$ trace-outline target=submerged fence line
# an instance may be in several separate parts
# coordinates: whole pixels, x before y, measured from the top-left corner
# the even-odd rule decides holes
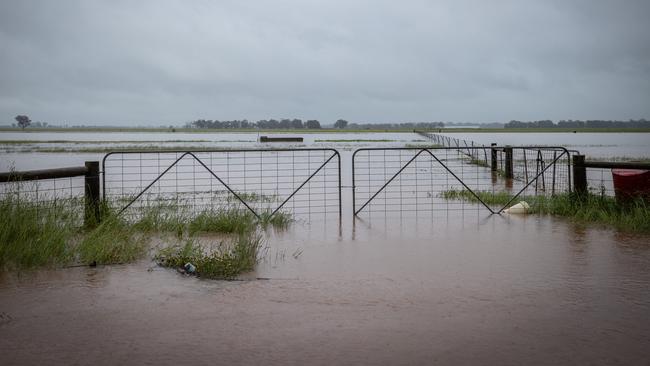
[[[495,207],[504,203],[492,204],[481,199],[480,193],[504,194],[510,197],[506,204],[523,194],[552,195],[571,191],[570,164],[570,156],[568,151],[561,147],[551,147],[539,148],[542,163],[536,162],[536,166],[525,174],[525,179],[514,179],[508,176],[514,169],[506,168],[509,173],[503,174],[497,170],[494,152],[504,150],[508,156],[519,155],[529,147],[474,147],[464,148],[469,151],[471,156],[491,155],[491,165],[479,164],[468,158],[468,154],[454,147],[366,148],[356,150],[353,155],[352,167],[353,171],[353,211],[356,216],[363,211],[414,211],[461,210],[486,208],[490,213],[499,213],[504,207]],[[445,198],[459,191],[469,192],[480,205],[470,205],[462,201],[452,202]]]
[[[104,197],[120,212],[130,215],[137,215],[137,211],[130,208],[146,207],[160,203],[193,211],[209,210],[226,207],[236,207],[250,212],[257,217],[264,215],[272,216],[280,211],[296,215],[327,214],[341,214],[341,193],[340,154],[334,149],[288,149],[250,149],[147,152],[139,151],[116,152],[107,154],[102,163],[104,174]]]
[[[145,208],[159,205],[196,212],[207,209],[237,207],[252,212],[255,216],[272,215],[278,212],[297,214],[341,214],[342,207],[341,164],[339,152],[334,149],[241,149],[237,150],[167,151],[141,151],[113,152],[104,156],[101,173],[98,162],[86,162],[86,166],[0,173],[0,197],[18,197],[34,203],[49,201],[79,206],[78,213],[86,224],[100,221],[100,202],[126,215],[137,216]],[[604,176],[607,169],[650,169],[649,163],[586,161],[584,156],[560,147],[462,146],[460,140],[454,141],[445,136],[437,136],[432,141],[451,141],[452,146],[418,148],[363,148],[355,150],[352,156],[352,209],[355,215],[364,212],[463,210],[486,208],[491,213],[501,212],[501,204],[485,202],[478,193],[487,192],[509,196],[509,203],[521,195],[553,195],[570,192],[610,194],[601,186],[594,186],[591,172],[595,171]],[[443,198],[462,190],[474,197],[482,206],[450,201]]]
[[[79,202],[78,198],[83,197],[83,224],[90,225],[100,221],[100,174],[98,161],[86,161],[84,167],[71,167],[25,171],[0,172],[0,195],[6,199],[9,196],[35,205],[35,211],[39,210],[39,204],[46,202],[52,202],[52,208],[55,212],[60,205],[76,206]],[[73,179],[83,177],[83,183],[74,183]],[[24,182],[33,182],[28,185]]]

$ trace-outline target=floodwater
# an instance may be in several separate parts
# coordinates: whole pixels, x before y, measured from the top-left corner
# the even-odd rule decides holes
[[[650,364],[650,236],[626,234],[596,226],[580,227],[559,218],[493,215],[477,206],[455,211],[385,213],[373,210],[352,218],[349,165],[351,150],[367,143],[330,143],[341,150],[344,191],[343,217],[334,215],[300,218],[285,231],[268,231],[266,246],[256,271],[237,281],[212,281],[185,276],[147,260],[127,265],[73,268],[19,273],[0,273],[0,364],[208,364],[329,365],[333,364],[396,365],[431,364],[567,365],[583,364],[642,365]],[[49,154],[35,155],[65,167],[103,154]],[[419,139],[415,134],[399,134],[399,144]],[[29,159],[16,162],[16,169],[36,168]],[[357,139],[382,139],[372,133]],[[336,134],[332,139],[353,138]]]
[[[122,266],[79,268],[21,274],[5,273],[0,280],[0,364],[40,364],[290,364],[436,364],[565,365],[584,364],[641,365],[650,362],[647,350],[650,345],[650,242],[648,237],[631,236],[596,228],[586,229],[548,218],[488,216],[473,214],[463,217],[414,218],[402,217],[343,220],[340,229],[335,222],[296,224],[288,232],[270,235],[268,254],[252,276],[264,279],[229,282],[202,280],[157,267],[148,261]]]

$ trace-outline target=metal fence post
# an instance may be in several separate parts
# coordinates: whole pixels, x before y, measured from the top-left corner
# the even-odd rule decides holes
[[[514,175],[513,174],[513,148],[508,146],[504,148],[505,156],[505,177],[509,179],[512,179]]]
[[[587,182],[585,162],[585,155],[574,155],[572,159],[573,161],[573,175],[574,191],[579,195],[583,195],[587,193]]]
[[[497,157],[497,150],[495,149],[496,143],[491,143],[491,171],[496,171],[498,170]]]
[[[84,225],[88,226],[92,226],[100,222],[100,196],[99,163],[98,161],[86,161],[85,164],[86,169],[84,187],[85,185],[84,194],[85,209],[84,214]]]

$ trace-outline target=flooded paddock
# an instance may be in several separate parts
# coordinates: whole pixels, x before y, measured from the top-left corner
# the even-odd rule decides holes
[[[408,207],[415,199],[415,209],[386,210],[386,204],[399,192],[388,189],[355,218],[351,204],[361,204],[392,175],[380,166],[364,165],[377,174],[378,180],[366,179],[368,190],[355,201],[352,194],[352,151],[365,143],[327,142],[321,147],[335,147],[341,152],[342,216],[338,217],[337,195],[323,188],[323,210],[305,210],[287,230],[269,230],[257,269],[236,281],[212,281],[179,274],[176,270],[159,267],[151,259],[123,265],[0,273],[0,365],[29,364],[271,364],[439,364],[568,365],[581,364],[644,365],[650,363],[650,236],[631,235],[595,226],[581,227],[562,219],[544,216],[497,215],[478,204],[457,203],[450,208],[423,182],[422,176],[445,173],[429,161],[417,161],[403,176],[419,185],[406,197],[400,197],[398,208]],[[233,175],[233,185],[274,198],[270,202],[258,200],[256,210],[271,202],[276,205],[330,156],[325,154],[319,159],[309,160],[289,190],[265,192],[265,173]],[[43,161],[68,166],[102,158],[105,154],[83,153],[15,153],[3,155],[3,165],[15,156],[17,169],[42,168]],[[152,170],[137,163],[129,170],[117,170],[136,183],[124,185],[124,179],[113,181],[113,193],[130,196],[166,168],[164,163]],[[468,181],[505,188],[505,182],[482,167],[461,165]],[[326,178],[314,181],[316,185],[338,183],[335,170],[326,170]],[[418,140],[417,135],[401,134],[386,145],[404,145],[406,140]],[[459,188],[457,180],[440,184],[441,189]],[[263,166],[238,162],[252,172]],[[465,159],[456,153],[445,157],[446,161]],[[341,139],[341,134],[307,141]],[[220,168],[218,157],[213,158],[214,172]],[[122,159],[111,167],[123,169]],[[397,166],[409,159],[400,155]],[[427,201],[420,211],[417,202]],[[271,172],[283,172],[279,165]]]

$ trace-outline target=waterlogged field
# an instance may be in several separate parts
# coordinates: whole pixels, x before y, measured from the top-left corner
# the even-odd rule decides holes
[[[137,218],[152,249],[141,253],[134,262],[115,265],[0,272],[0,330],[0,351],[0,364],[51,363],[162,363],[177,362],[243,364],[629,364],[646,364],[650,333],[646,325],[650,308],[650,236],[602,223],[597,224],[545,214],[525,215],[492,214],[470,197],[455,193],[463,187],[447,175],[432,188],[423,177],[445,172],[428,161],[417,161],[405,174],[401,187],[391,186],[354,219],[351,203],[362,203],[369,195],[352,198],[352,151],[358,148],[420,146],[431,144],[418,135],[410,133],[305,134],[304,144],[259,144],[254,133],[191,134],[169,133],[115,134],[0,133],[0,171],[12,166],[19,170],[81,165],[86,160],[102,160],[105,149],[318,147],[335,148],[341,153],[342,214],[339,218],[336,205],[322,213],[314,207],[277,225],[255,226],[256,263],[237,281],[218,281],[177,273],[187,260],[208,268],[213,263],[196,254],[194,243],[218,246],[225,236],[204,229],[218,225],[212,216],[181,223],[157,217]],[[475,134],[453,135],[486,144],[565,145],[594,157],[650,158],[647,134]],[[264,173],[254,159],[238,175],[229,171],[244,199],[260,210],[281,203],[289,190],[276,196],[264,193]],[[503,190],[507,183],[454,151],[441,160],[482,191],[494,185]],[[124,171],[140,187],[165,165],[148,170],[134,165]],[[380,182],[357,180],[377,189],[392,172],[371,165]],[[250,213],[224,227],[250,229],[256,221]],[[423,210],[387,210],[390,203]],[[101,234],[109,247],[121,238]],[[325,188],[323,202],[338,202]],[[304,170],[313,169],[319,162],[310,158]],[[219,170],[219,154],[214,154],[211,166]],[[235,263],[250,268],[246,255]],[[498,209],[504,198],[499,196],[491,207]],[[312,188],[315,195],[325,178]],[[274,172],[287,171],[279,163]],[[176,184],[173,175],[164,184]],[[510,191],[523,187],[516,181]]]

